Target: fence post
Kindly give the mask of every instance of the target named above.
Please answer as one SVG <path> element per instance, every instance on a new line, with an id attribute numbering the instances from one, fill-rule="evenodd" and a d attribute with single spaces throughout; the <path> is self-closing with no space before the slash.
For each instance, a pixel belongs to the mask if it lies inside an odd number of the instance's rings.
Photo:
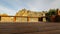
<path id="1" fill-rule="evenodd" d="M 44 14 L 43 12 L 43 22 L 46 22 L 45 12 Z"/>
<path id="2" fill-rule="evenodd" d="M 16 22 L 16 15 L 14 18 L 14 22 Z"/>
<path id="3" fill-rule="evenodd" d="M 27 22 L 29 22 L 29 15 L 27 18 Z"/>
<path id="4" fill-rule="evenodd" d="M 1 20 L 1 15 L 0 17 L 0 22 Z"/>

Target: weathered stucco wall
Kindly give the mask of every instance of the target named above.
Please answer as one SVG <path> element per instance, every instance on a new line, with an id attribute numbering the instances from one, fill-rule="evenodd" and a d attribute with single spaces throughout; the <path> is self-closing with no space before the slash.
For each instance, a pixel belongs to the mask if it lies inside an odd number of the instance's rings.
<path id="1" fill-rule="evenodd" d="M 38 18 L 29 18 L 29 22 L 38 22 Z"/>
<path id="2" fill-rule="evenodd" d="M 38 18 L 28 18 L 18 17 L 17 19 L 16 17 L 16 22 L 38 22 Z"/>
<path id="3" fill-rule="evenodd" d="M 16 20 L 16 22 L 27 22 L 27 18 L 21 17 L 17 17 Z"/>
<path id="4" fill-rule="evenodd" d="M 13 22 L 13 18 L 9 17 L 1 17 L 1 22 Z"/>

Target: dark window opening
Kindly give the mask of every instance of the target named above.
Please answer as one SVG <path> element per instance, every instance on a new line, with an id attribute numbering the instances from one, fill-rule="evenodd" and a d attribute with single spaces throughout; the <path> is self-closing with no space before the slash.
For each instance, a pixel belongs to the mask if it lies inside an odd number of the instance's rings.
<path id="1" fill-rule="evenodd" d="M 0 22 L 1 20 L 1 15 L 0 17 Z"/>
<path id="2" fill-rule="evenodd" d="M 39 17 L 41 18 L 38 18 L 38 21 L 43 21 L 43 17 Z"/>

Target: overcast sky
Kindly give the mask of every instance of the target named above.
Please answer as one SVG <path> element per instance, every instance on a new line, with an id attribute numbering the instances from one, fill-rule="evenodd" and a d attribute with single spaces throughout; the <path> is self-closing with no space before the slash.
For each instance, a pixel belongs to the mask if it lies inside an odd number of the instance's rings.
<path id="1" fill-rule="evenodd" d="M 0 0 L 0 15 L 2 13 L 6 13 L 10 15 L 15 15 L 15 14 L 17 11 L 22 9 L 25 8 L 29 10 L 36 11 L 41 11 L 45 10 L 43 11 L 50 9 L 55 9 L 53 8 L 57 9 L 55 8 L 60 8 L 60 0 Z"/>

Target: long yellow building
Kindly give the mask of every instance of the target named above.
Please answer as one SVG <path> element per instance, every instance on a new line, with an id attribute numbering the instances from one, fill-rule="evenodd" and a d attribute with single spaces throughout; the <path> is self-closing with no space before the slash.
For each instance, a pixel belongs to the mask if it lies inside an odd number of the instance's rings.
<path id="1" fill-rule="evenodd" d="M 24 9 L 20 10 L 16 13 L 16 16 L 27 16 L 29 18 L 23 17 L 18 17 L 16 18 L 16 22 L 39 22 L 38 19 L 38 18 L 44 16 L 42 15 L 46 13 L 44 12 L 36 12 Z"/>
<path id="2" fill-rule="evenodd" d="M 16 15 L 14 16 L 24 16 L 26 17 L 1 17 L 0 23 L 1 22 L 39 22 L 38 19 L 39 18 L 43 16 L 43 14 L 47 13 L 45 12 L 37 12 L 24 9 L 20 10 L 16 13 Z M 3 14 L 1 15 L 0 16 L 9 16 L 7 14 Z"/>
<path id="3" fill-rule="evenodd" d="M 0 17 L 0 22 L 13 22 L 13 20 L 14 16 L 13 18 L 11 17 L 2 17 L 5 16 L 9 16 L 6 14 L 1 14 Z"/>

